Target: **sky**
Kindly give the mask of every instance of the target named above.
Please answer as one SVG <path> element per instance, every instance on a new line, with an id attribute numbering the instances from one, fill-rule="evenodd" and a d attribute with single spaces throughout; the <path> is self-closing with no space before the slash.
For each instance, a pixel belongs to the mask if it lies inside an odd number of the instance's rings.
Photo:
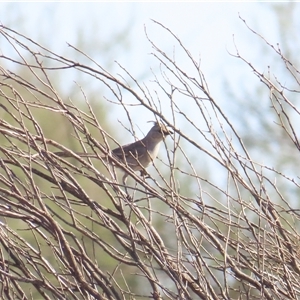
<path id="1" fill-rule="evenodd" d="M 108 39 L 115 32 L 131 24 L 130 38 L 131 48 L 126 54 L 118 53 L 116 59 L 132 72 L 138 74 L 143 73 L 148 60 L 151 48 L 145 36 L 145 27 L 150 37 L 154 39 L 161 47 L 173 48 L 174 42 L 170 37 L 166 38 L 158 27 L 151 20 L 155 20 L 172 30 L 195 56 L 201 55 L 203 71 L 214 74 L 220 69 L 220 65 L 227 67 L 223 62 L 229 59 L 228 51 L 233 50 L 233 34 L 240 49 L 245 52 L 251 59 L 257 55 L 255 49 L 249 49 L 250 41 L 246 42 L 246 38 L 251 39 L 250 34 L 246 37 L 246 30 L 244 24 L 239 19 L 239 15 L 259 29 L 270 38 L 274 38 L 272 28 L 272 12 L 267 4 L 253 3 L 193 3 L 156 3 L 144 2 L 146 3 L 92 3 L 88 4 L 80 3 L 63 3 L 57 5 L 53 23 L 59 26 L 55 32 L 59 32 L 59 36 L 52 35 L 53 44 L 64 45 L 65 40 L 74 44 L 76 40 L 76 33 L 73 29 L 77 27 L 83 28 L 87 35 L 90 35 L 92 39 Z M 102 30 L 93 33 L 93 22 L 89 23 L 86 21 L 91 19 L 91 14 Z M 51 6 L 54 4 L 46 4 Z"/>
<path id="2" fill-rule="evenodd" d="M 226 3 L 222 2 L 197 3 L 193 2 L 175 3 L 144 2 L 84 3 L 75 2 L 76 3 L 0 3 L 1 12 L 0 17 L 2 23 L 11 25 L 15 29 L 27 34 L 34 39 L 41 39 L 56 51 L 66 51 L 66 42 L 75 45 L 78 39 L 77 33 L 80 29 L 91 43 L 108 40 L 115 33 L 131 25 L 127 38 L 130 44 L 130 49 L 125 52 L 116 52 L 115 59 L 127 68 L 134 74 L 143 74 L 147 68 L 151 47 L 145 36 L 145 27 L 150 38 L 163 48 L 174 48 L 174 41 L 170 36 L 166 38 L 161 29 L 151 21 L 152 19 L 160 22 L 178 36 L 193 55 L 201 57 L 201 64 L 204 72 L 215 81 L 223 76 L 216 76 L 220 71 L 220 65 L 225 74 L 231 70 L 231 65 L 235 63 L 233 58 L 230 58 L 229 52 L 233 51 L 233 37 L 240 50 L 250 59 L 256 59 L 259 49 L 251 48 L 251 36 L 240 19 L 239 15 L 270 39 L 276 41 L 276 36 L 274 36 L 273 16 L 269 3 L 235 2 Z"/>

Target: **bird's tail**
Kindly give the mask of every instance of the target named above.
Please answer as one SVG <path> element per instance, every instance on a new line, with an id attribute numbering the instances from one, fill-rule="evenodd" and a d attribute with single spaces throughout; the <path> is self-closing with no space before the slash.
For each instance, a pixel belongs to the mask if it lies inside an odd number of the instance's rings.
<path id="1" fill-rule="evenodd" d="M 53 152 L 53 154 L 57 155 L 57 156 L 66 158 L 69 157 L 74 157 L 78 156 L 82 157 L 97 158 L 105 158 L 105 155 L 103 154 L 90 153 L 82 152 L 60 151 L 58 152 Z"/>

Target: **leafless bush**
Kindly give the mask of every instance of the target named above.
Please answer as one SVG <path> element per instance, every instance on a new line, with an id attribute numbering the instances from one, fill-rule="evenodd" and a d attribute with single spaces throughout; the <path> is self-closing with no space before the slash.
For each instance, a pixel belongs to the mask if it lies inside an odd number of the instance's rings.
<path id="1" fill-rule="evenodd" d="M 90 58 L 90 64 L 82 64 L 54 53 L 19 33 L 1 26 L 1 44 L 5 42 L 10 48 L 8 56 L 3 49 L 1 57 L 1 115 L 0 126 L 1 140 L 0 151 L 1 172 L 0 176 L 1 252 L 1 298 L 6 299 L 237 299 L 295 299 L 300 296 L 299 277 L 299 236 L 297 230 L 300 215 L 288 193 L 288 186 L 299 194 L 298 178 L 253 161 L 233 121 L 225 114 L 222 104 L 213 99 L 199 64 L 176 36 L 161 25 L 157 25 L 172 36 L 193 67 L 191 73 L 151 41 L 155 59 L 160 63 L 161 73 L 152 84 L 156 87 L 143 85 L 120 66 L 124 76 L 113 76 Z M 69 70 L 83 73 L 109 90 L 108 100 L 122 106 L 133 131 L 131 108 L 135 105 L 172 128 L 175 135 L 165 142 L 165 148 L 159 152 L 163 162 L 156 161 L 146 180 L 128 169 L 131 179 L 127 187 L 122 186 L 114 171 L 100 155 L 107 154 L 114 139 L 103 129 L 103 122 L 97 118 L 92 106 L 86 98 L 85 109 L 69 100 L 62 99 L 53 84 L 51 75 Z M 299 107 L 288 98 L 286 88 L 274 79 L 268 78 L 240 56 L 237 50 L 236 56 L 247 64 L 270 93 L 270 104 L 274 110 L 278 128 L 296 150 L 300 150 L 295 121 L 299 116 Z M 278 50 L 273 48 L 283 62 L 299 89 L 299 70 Z M 57 135 L 66 128 L 72 135 L 74 149 Z M 98 154 L 98 159 L 84 158 L 76 154 L 77 150 Z M 57 150 L 68 153 L 71 158 L 63 158 L 56 155 Z M 210 167 L 210 173 L 203 170 Z"/>

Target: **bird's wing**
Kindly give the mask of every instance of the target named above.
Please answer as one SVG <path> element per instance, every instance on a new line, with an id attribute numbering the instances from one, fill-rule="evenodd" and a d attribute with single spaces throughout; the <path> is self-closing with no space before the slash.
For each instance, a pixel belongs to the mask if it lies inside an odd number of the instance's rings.
<path id="1" fill-rule="evenodd" d="M 112 153 L 120 159 L 124 159 L 124 157 L 125 155 L 125 158 L 130 157 L 142 158 L 147 152 L 148 151 L 145 151 L 146 148 L 144 144 L 141 140 L 140 140 L 133 143 L 125 145 L 121 147 L 115 148 L 117 149 L 112 150 Z"/>

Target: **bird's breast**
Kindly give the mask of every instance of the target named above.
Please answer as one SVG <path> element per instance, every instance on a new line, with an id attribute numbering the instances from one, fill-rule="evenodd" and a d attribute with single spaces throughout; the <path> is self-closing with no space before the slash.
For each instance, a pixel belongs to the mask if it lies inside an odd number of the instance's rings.
<path id="1" fill-rule="evenodd" d="M 154 160 L 157 156 L 159 151 L 160 145 L 160 143 L 157 144 L 153 147 L 152 148 L 148 148 L 148 152 L 152 160 Z"/>

